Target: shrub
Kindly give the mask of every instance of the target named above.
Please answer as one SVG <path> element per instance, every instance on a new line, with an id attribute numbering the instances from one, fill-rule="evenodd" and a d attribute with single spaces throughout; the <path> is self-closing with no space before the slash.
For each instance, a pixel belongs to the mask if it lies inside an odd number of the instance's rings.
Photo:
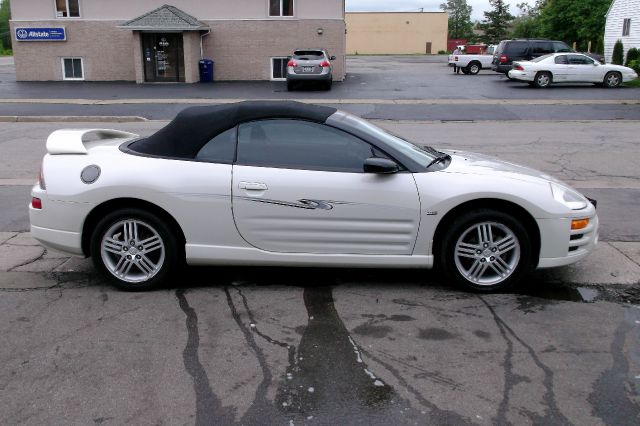
<path id="1" fill-rule="evenodd" d="M 626 59 L 625 63 L 625 66 L 630 66 L 631 63 L 640 59 L 640 50 L 639 50 L 635 47 L 628 50 Z"/>
<path id="2" fill-rule="evenodd" d="M 447 51 L 443 50 L 439 50 L 438 53 L 440 55 L 447 54 Z"/>
<path id="3" fill-rule="evenodd" d="M 628 66 L 633 69 L 640 75 L 640 59 L 636 59 L 629 62 Z"/>
<path id="4" fill-rule="evenodd" d="M 618 65 L 622 65 L 624 60 L 624 48 L 623 44 L 621 40 L 619 40 L 615 43 L 612 56 L 612 63 Z"/>

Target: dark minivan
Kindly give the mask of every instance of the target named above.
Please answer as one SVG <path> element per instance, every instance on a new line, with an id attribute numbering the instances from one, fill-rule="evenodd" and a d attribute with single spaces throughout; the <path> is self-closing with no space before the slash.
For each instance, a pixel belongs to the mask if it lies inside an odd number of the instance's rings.
<path id="1" fill-rule="evenodd" d="M 545 39 L 514 39 L 512 40 L 504 40 L 499 43 L 494 52 L 492 64 L 492 70 L 508 75 L 508 73 L 512 68 L 513 61 L 530 60 L 549 53 L 566 52 L 574 52 L 565 42 Z"/>

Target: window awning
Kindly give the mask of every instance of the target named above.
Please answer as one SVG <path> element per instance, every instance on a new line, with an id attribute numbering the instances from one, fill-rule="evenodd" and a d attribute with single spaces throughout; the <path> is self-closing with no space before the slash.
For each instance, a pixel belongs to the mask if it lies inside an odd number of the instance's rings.
<path id="1" fill-rule="evenodd" d="M 144 14 L 138 17 L 128 21 L 118 26 L 119 28 L 140 31 L 193 31 L 210 30 L 209 26 L 201 22 L 194 17 L 171 5 L 164 5 L 160 7 Z"/>

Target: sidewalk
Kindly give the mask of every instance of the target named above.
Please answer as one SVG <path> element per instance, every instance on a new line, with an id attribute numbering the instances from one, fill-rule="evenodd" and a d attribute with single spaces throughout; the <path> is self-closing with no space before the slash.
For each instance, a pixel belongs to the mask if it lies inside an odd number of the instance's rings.
<path id="1" fill-rule="evenodd" d="M 548 283 L 556 283 L 574 286 L 628 286 L 640 284 L 640 242 L 601 242 L 593 253 L 585 259 L 571 266 L 546 270 L 538 270 L 533 273 L 533 278 Z M 68 256 L 45 249 L 32 239 L 28 233 L 0 232 L 0 288 L 8 288 L 17 289 L 37 286 L 38 280 L 26 279 L 18 273 L 95 273 L 91 260 Z"/>

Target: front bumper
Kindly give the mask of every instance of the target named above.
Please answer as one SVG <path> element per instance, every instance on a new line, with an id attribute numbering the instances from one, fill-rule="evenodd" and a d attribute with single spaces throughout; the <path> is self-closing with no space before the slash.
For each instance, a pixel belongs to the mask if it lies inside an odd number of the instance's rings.
<path id="1" fill-rule="evenodd" d="M 549 268 L 570 265 L 584 258 L 594 250 L 599 240 L 599 231 L 598 233 L 599 219 L 593 207 L 593 213 L 569 218 L 537 220 L 540 229 L 542 245 L 538 268 Z M 589 218 L 589 225 L 585 228 L 578 230 L 571 230 L 571 220 L 583 217 Z"/>

